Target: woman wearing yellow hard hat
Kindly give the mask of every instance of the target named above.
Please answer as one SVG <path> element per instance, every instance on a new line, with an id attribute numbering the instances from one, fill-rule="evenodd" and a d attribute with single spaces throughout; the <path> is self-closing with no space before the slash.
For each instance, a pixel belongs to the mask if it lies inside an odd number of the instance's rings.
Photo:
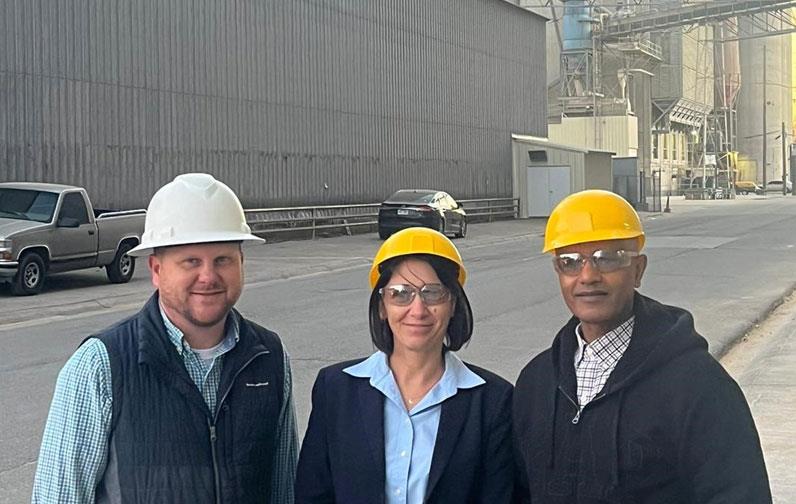
<path id="1" fill-rule="evenodd" d="M 463 288 L 467 276 L 460 254 L 451 241 L 442 234 L 426 228 L 408 228 L 390 236 L 377 252 L 371 269 L 369 315 L 371 339 L 378 350 L 368 358 L 337 364 L 320 370 L 312 391 L 313 407 L 299 459 L 296 483 L 296 503 L 435 503 L 472 502 L 501 504 L 511 502 L 513 479 L 510 424 L 512 386 L 499 376 L 461 361 L 454 353 L 470 340 L 473 328 L 471 309 Z"/>

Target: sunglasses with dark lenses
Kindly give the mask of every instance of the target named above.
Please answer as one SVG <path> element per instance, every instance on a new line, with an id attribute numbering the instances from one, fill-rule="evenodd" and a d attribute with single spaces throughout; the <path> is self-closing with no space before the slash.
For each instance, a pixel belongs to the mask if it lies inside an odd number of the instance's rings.
<path id="1" fill-rule="evenodd" d="M 578 253 L 565 253 L 554 256 L 553 260 L 556 271 L 567 276 L 575 276 L 580 274 L 584 267 L 587 261 L 591 262 L 592 267 L 601 273 L 609 273 L 630 266 L 633 257 L 639 256 L 638 252 L 623 250 L 598 250 L 589 256 Z"/>
<path id="2" fill-rule="evenodd" d="M 397 306 L 409 306 L 414 300 L 418 293 L 423 303 L 428 306 L 441 304 L 445 302 L 449 299 L 450 293 L 449 289 L 441 284 L 425 284 L 419 289 L 413 285 L 409 284 L 392 284 L 379 289 L 379 293 L 384 301 L 386 303 Z"/>

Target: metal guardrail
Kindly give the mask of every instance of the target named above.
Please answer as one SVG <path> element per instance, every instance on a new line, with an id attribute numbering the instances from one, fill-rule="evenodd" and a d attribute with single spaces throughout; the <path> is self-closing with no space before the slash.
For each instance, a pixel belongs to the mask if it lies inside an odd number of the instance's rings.
<path id="1" fill-rule="evenodd" d="M 515 198 L 484 198 L 482 199 L 459 200 L 459 202 L 466 211 L 468 219 L 472 217 L 480 218 L 481 217 L 487 217 L 489 222 L 493 221 L 495 216 L 501 217 L 510 216 L 515 219 L 518 215 L 519 203 L 519 199 Z"/>
<path id="2" fill-rule="evenodd" d="M 331 229 L 344 229 L 346 234 L 351 235 L 351 229 L 366 226 L 376 226 L 378 222 L 378 209 L 381 203 L 370 203 L 366 204 L 334 205 L 248 209 L 244 210 L 248 223 L 255 235 L 264 235 L 276 233 L 310 231 L 312 238 L 316 238 L 317 231 Z M 496 218 L 516 218 L 518 212 L 519 200 L 510 198 L 481 198 L 483 199 L 458 200 L 465 210 L 469 221 L 473 219 L 491 222 Z"/>

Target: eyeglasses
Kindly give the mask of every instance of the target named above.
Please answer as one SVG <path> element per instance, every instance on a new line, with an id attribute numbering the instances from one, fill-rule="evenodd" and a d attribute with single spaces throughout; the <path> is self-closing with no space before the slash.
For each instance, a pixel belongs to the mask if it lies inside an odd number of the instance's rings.
<path id="1" fill-rule="evenodd" d="M 592 267 L 601 273 L 609 273 L 630 266 L 633 257 L 639 256 L 638 252 L 622 250 L 611 251 L 609 250 L 599 250 L 588 256 L 578 253 L 570 253 L 560 254 L 554 257 L 553 260 L 556 271 L 564 275 L 571 276 L 576 276 L 580 274 L 584 267 L 587 261 L 591 262 Z"/>
<path id="2" fill-rule="evenodd" d="M 413 285 L 409 284 L 393 284 L 379 289 L 379 293 L 384 301 L 386 303 L 397 306 L 406 306 L 410 305 L 418 294 L 425 305 L 429 306 L 442 304 L 449 299 L 450 293 L 449 289 L 441 284 L 425 284 L 419 289 Z"/>

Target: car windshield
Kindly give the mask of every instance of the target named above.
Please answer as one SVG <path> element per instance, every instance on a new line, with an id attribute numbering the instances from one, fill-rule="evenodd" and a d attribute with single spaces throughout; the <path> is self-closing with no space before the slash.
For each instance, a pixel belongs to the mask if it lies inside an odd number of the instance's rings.
<path id="1" fill-rule="evenodd" d="M 5 188 L 0 188 L 0 218 L 7 218 L 40 222 L 50 222 L 52 218 L 58 198 L 56 193 L 47 192 L 32 190 Z"/>
<path id="2" fill-rule="evenodd" d="M 414 191 L 402 190 L 396 192 L 387 199 L 388 202 L 397 203 L 431 203 L 434 199 L 436 192 L 434 191 Z"/>

